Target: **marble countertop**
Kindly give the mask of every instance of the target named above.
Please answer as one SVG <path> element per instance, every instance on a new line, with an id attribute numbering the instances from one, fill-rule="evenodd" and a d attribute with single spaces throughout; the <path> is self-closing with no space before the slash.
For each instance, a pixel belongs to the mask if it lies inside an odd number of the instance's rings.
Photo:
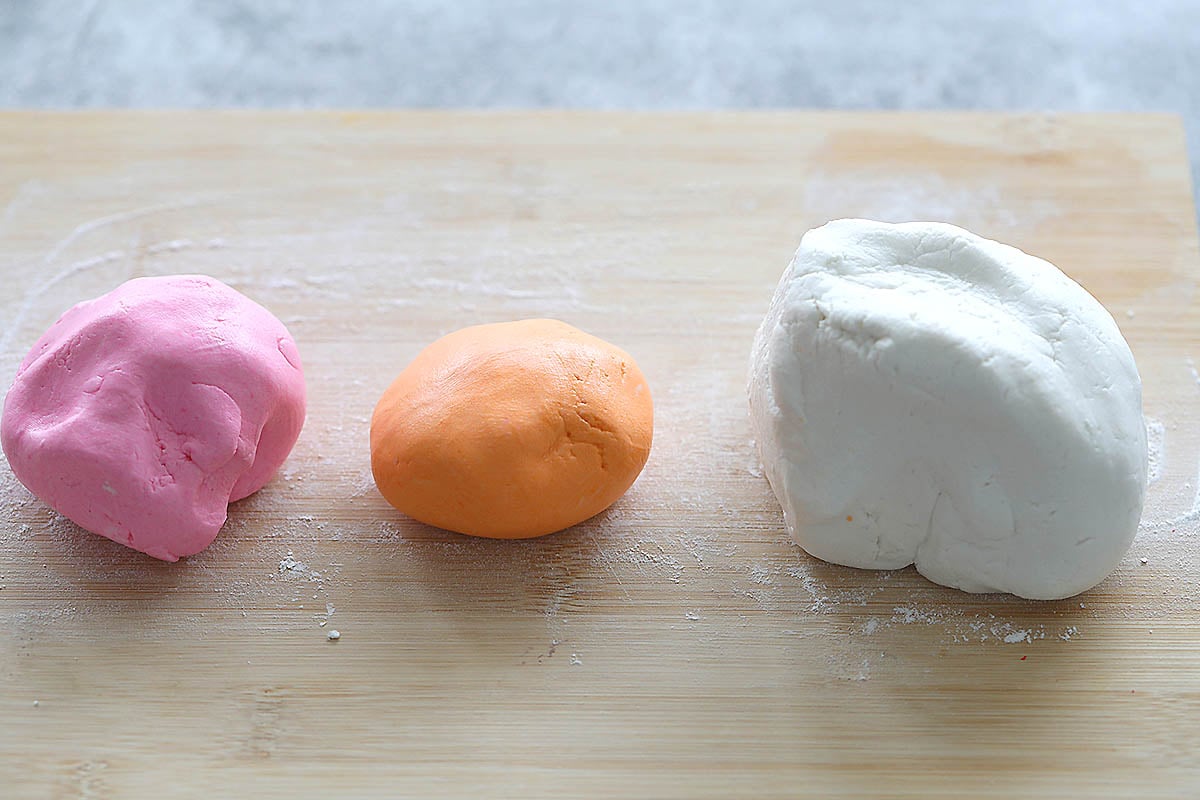
<path id="1" fill-rule="evenodd" d="M 842 0 L 838 2 L 617 0 L 611 2 L 370 0 L 341 4 L 271 0 L 125 0 L 34 0 L 0 5 L 0 107 L 452 107 L 961 109 L 1174 111 L 1182 115 L 1188 130 L 1194 181 L 1200 175 L 1200 3 L 1195 0 L 1011 0 L 1005 4 L 933 0 Z"/>

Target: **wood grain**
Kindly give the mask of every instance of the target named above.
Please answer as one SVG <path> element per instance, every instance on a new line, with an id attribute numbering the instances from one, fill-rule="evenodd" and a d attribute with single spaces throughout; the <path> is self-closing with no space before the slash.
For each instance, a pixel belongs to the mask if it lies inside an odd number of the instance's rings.
<path id="1" fill-rule="evenodd" d="M 1183 797 L 1200 787 L 1200 615 L 1195 472 L 1200 455 L 1196 229 L 1179 120 L 1161 115 L 445 113 L 161 113 L 0 114 L 0 368 L 6 385 L 21 355 L 64 308 L 138 275 L 204 271 L 231 283 L 278 313 L 301 344 L 312 401 L 306 431 L 279 479 L 234 509 L 217 544 L 183 564 L 162 564 L 81 531 L 50 513 L 2 470 L 0 481 L 0 794 L 6 797 L 791 797 Z M 772 290 L 803 230 L 840 216 L 947 220 L 1053 260 L 1108 305 L 1131 342 L 1144 377 L 1147 416 L 1162 424 L 1161 476 L 1153 485 L 1142 532 L 1119 571 L 1095 590 L 1067 601 L 1039 603 L 939 589 L 911 572 L 873 573 L 820 564 L 791 545 L 755 458 L 743 398 L 749 343 Z M 370 484 L 366 422 L 381 389 L 426 342 L 466 323 L 554 315 L 624 347 L 637 357 L 656 395 L 656 446 L 642 479 L 610 512 L 562 535 L 526 542 L 475 541 L 423 527 L 391 512 Z"/>

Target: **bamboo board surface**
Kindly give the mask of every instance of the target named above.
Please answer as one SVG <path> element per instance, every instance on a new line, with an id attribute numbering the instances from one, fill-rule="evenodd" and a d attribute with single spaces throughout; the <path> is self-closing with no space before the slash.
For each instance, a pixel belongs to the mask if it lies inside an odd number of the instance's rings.
<path id="1" fill-rule="evenodd" d="M 4 797 L 1018 797 L 1189 796 L 1200 790 L 1200 503 L 1196 503 L 1200 451 L 1196 225 L 1179 120 L 1159 115 L 100 112 L 0 113 L 0 382 L 7 388 L 20 357 L 63 309 L 138 275 L 203 272 L 224 280 L 275 311 L 300 343 L 310 394 L 309 420 L 296 450 L 273 484 L 232 508 L 226 529 L 208 551 L 175 565 L 160 563 L 73 527 L 32 498 L 0 464 L 0 792 Z M 1052 260 L 1106 303 L 1131 342 L 1143 376 L 1156 475 L 1141 532 L 1118 571 L 1095 590 L 1071 600 L 1042 603 L 940 589 L 909 570 L 878 574 L 821 564 L 790 544 L 754 453 L 744 396 L 749 344 L 775 284 L 804 230 L 842 216 L 946 220 Z M 401 518 L 373 491 L 367 449 L 368 416 L 385 385 L 428 341 L 468 323 L 555 316 L 627 348 L 645 371 L 656 400 L 656 445 L 641 480 L 610 512 L 560 535 L 524 542 L 476 541 Z"/>

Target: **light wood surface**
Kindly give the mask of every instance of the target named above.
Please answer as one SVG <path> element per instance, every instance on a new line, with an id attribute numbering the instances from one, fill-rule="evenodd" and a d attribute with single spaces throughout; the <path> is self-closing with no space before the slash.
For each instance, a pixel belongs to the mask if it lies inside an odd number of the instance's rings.
<path id="1" fill-rule="evenodd" d="M 223 279 L 269 307 L 291 327 L 304 357 L 312 405 L 302 440 L 277 481 L 232 509 L 228 526 L 211 549 L 178 565 L 163 564 L 72 527 L 33 499 L 0 468 L 0 796 L 57 798 L 268 797 L 1185 797 L 1200 791 L 1200 514 L 1193 513 L 1200 453 L 1196 229 L 1180 124 L 1175 117 L 953 114 L 211 113 L 0 114 L 0 377 L 6 386 L 21 355 L 64 308 L 138 275 L 201 272 Z M 1118 572 L 1093 592 L 1045 604 L 939 589 L 912 572 L 874 573 L 822 565 L 791 545 L 755 457 L 743 398 L 749 343 L 775 283 L 805 229 L 841 216 L 947 220 L 1053 260 L 1106 303 L 1129 338 L 1141 368 L 1159 468 L 1140 535 Z M 368 417 L 381 390 L 425 343 L 466 323 L 553 315 L 615 342 L 638 358 L 656 396 L 656 446 L 640 482 L 608 513 L 562 535 L 526 542 L 475 541 L 403 520 L 373 491 L 367 449 Z"/>

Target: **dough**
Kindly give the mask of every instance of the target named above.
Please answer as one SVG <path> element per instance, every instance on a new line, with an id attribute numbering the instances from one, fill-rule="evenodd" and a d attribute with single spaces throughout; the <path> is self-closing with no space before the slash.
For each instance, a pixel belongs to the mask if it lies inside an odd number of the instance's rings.
<path id="1" fill-rule="evenodd" d="M 1093 297 L 1051 264 L 1007 246 L 940 223 L 887 224 L 863 220 L 837 220 L 807 233 L 780 283 L 754 342 L 749 391 L 751 416 L 765 470 L 792 536 L 809 553 L 826 561 L 861 568 L 894 569 L 913 564 L 932 581 L 972 592 L 1003 591 L 1034 599 L 1065 598 L 1098 584 L 1118 563 L 1136 532 L 1146 488 L 1147 446 L 1141 407 L 1141 384 L 1132 355 L 1111 316 Z"/>
<path id="2" fill-rule="evenodd" d="M 281 322 L 265 309 L 224 284 L 202 275 L 133 279 L 98 299 L 73 306 L 40 338 L 21 365 L 5 401 L 0 433 L 3 449 L 17 478 L 43 501 L 84 528 L 168 562 L 198 552 L 211 543 L 226 520 L 227 504 L 256 492 L 272 477 L 293 447 L 305 418 L 305 389 L 297 347 Z"/>
<path id="3" fill-rule="evenodd" d="M 632 357 L 616 347 L 557 320 L 529 320 L 465 328 L 440 339 L 421 352 L 386 391 L 374 411 L 370 434 L 373 473 L 381 494 L 397 509 L 425 523 L 461 533 L 492 538 L 526 538 L 552 533 L 586 520 L 614 503 L 633 483 L 647 460 L 652 438 L 652 401 L 645 379 Z"/>

